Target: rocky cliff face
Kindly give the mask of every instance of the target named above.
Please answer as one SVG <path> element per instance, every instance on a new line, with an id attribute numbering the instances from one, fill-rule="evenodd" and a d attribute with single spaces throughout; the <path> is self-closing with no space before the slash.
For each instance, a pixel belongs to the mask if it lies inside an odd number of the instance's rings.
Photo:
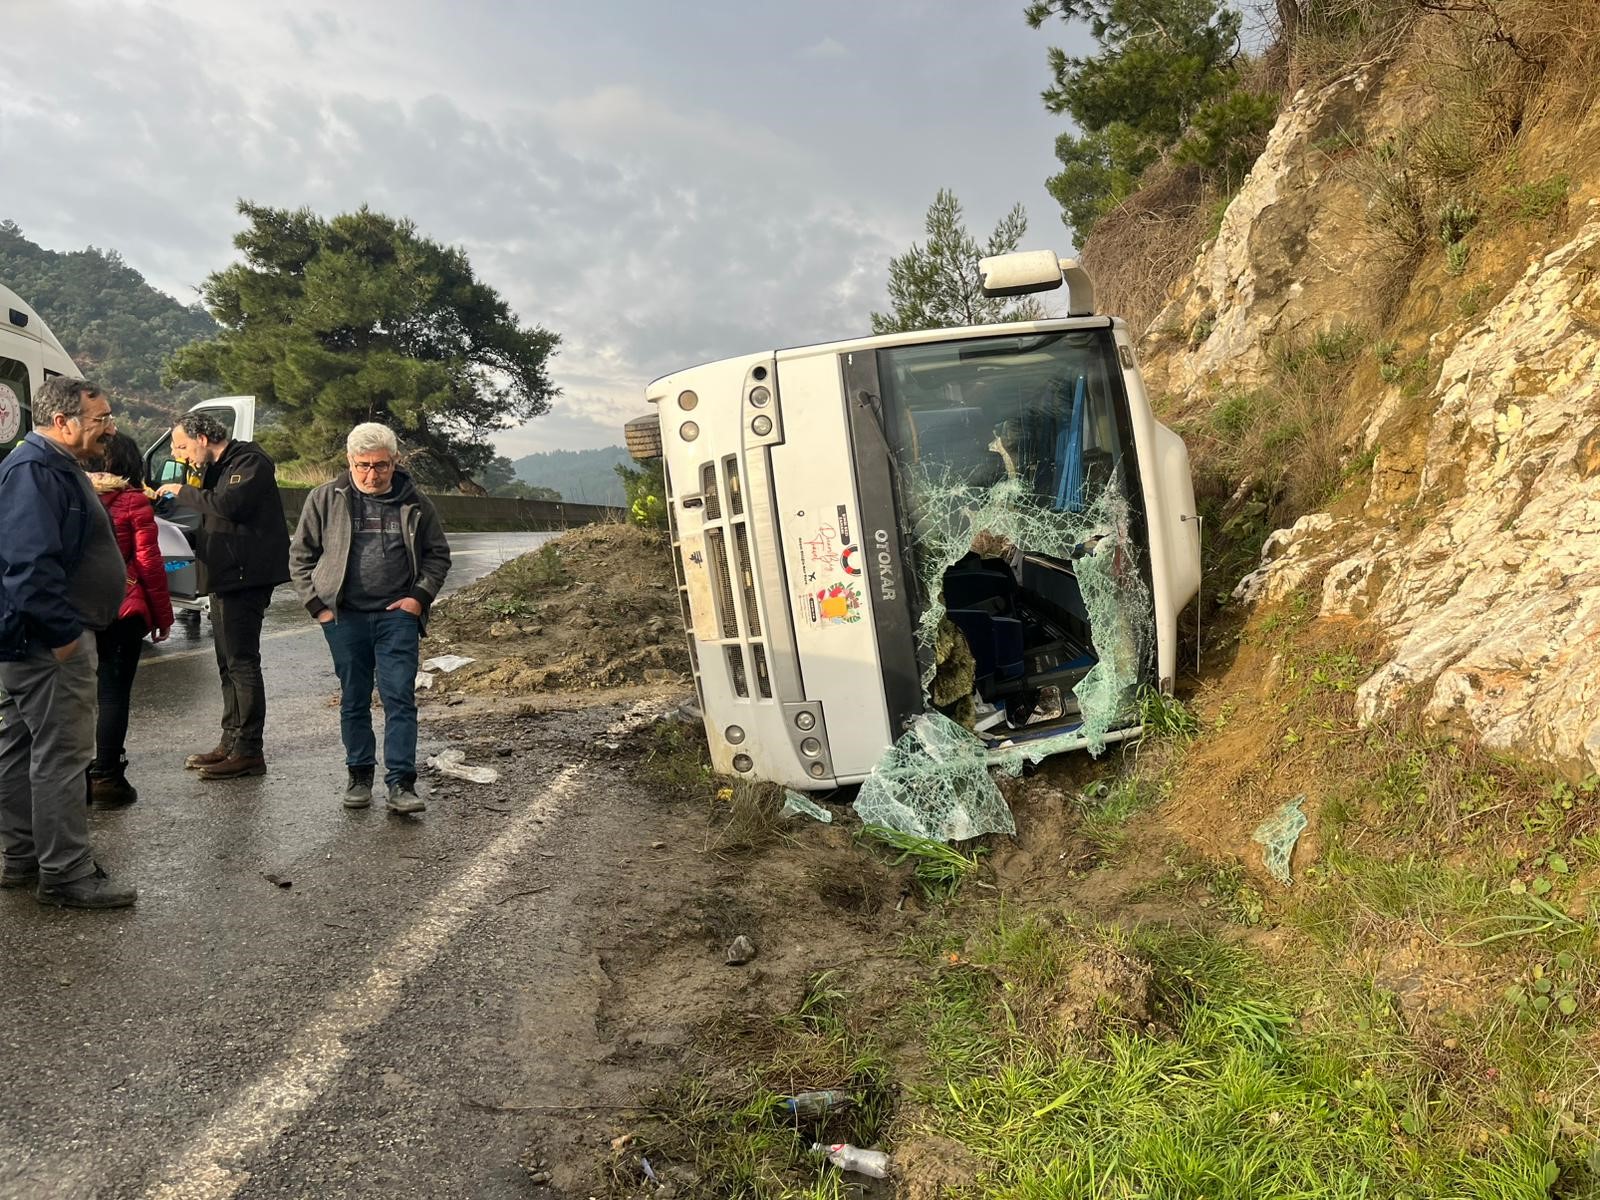
<path id="1" fill-rule="evenodd" d="M 1372 251 L 1361 186 L 1342 169 L 1340 149 L 1376 140 L 1417 120 L 1429 100 L 1402 65 L 1368 65 L 1323 88 L 1302 91 L 1285 107 L 1253 171 L 1224 214 L 1218 234 L 1200 255 L 1193 273 L 1151 325 L 1157 348 L 1144 367 L 1153 392 L 1178 393 L 1211 386 L 1248 385 L 1260 381 L 1273 340 L 1361 315 L 1383 284 L 1391 265 Z M 1162 352 L 1174 342 L 1189 344 Z"/>
<path id="2" fill-rule="evenodd" d="M 1508 156 L 1507 178 L 1558 180 L 1563 202 L 1530 223 L 1516 182 L 1503 185 L 1502 218 L 1474 232 L 1469 258 L 1445 265 L 1437 241 L 1395 291 L 1394 263 L 1370 251 L 1374 195 L 1337 164 L 1337 139 L 1402 139 L 1436 100 L 1405 62 L 1418 60 L 1416 49 L 1393 66 L 1365 68 L 1289 104 L 1247 184 L 1146 341 L 1147 373 L 1155 391 L 1192 399 L 1209 388 L 1251 386 L 1268 370 L 1272 343 L 1286 334 L 1361 322 L 1374 342 L 1406 347 L 1406 371 L 1358 370 L 1342 402 L 1347 455 L 1372 458 L 1371 485 L 1269 538 L 1262 568 L 1239 585 L 1240 602 L 1265 606 L 1298 589 L 1309 592 L 1321 616 L 1367 621 L 1383 635 L 1386 655 L 1359 689 L 1359 714 L 1368 721 L 1420 700 L 1426 718 L 1478 736 L 1484 743 L 1578 775 L 1600 770 L 1600 170 L 1600 112 L 1578 110 L 1529 121 Z"/>

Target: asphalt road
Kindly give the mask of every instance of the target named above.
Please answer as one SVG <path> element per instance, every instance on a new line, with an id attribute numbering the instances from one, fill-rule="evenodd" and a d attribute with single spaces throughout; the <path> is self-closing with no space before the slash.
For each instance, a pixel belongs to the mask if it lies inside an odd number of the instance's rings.
<path id="1" fill-rule="evenodd" d="M 580 995 L 572 1029 L 536 1002 L 542 989 L 590 990 L 596 960 L 582 949 L 585 872 L 560 877 L 551 898 L 524 892 L 558 855 L 580 861 L 607 848 L 602 811 L 584 813 L 584 757 L 616 711 L 535 726 L 504 764 L 523 764 L 504 784 L 479 792 L 464 784 L 418 819 L 344 810 L 334 677 L 322 637 L 285 588 L 269 610 L 264 651 L 269 700 L 266 777 L 208 785 L 182 767 L 185 754 L 214 745 L 220 705 L 208 629 L 149 649 L 139 672 L 128 772 L 142 795 L 129 809 L 91 814 L 96 854 L 113 874 L 139 884 L 137 909 L 97 914 L 43 909 L 25 892 L 0 893 L 0 1198 L 53 1197 L 530 1196 L 528 1172 L 514 1166 L 524 1132 L 470 1101 L 534 1095 L 558 1102 L 593 1032 Z M 453 536 L 455 588 L 550 535 Z M 530 1029 L 566 1056 L 553 1082 L 507 1047 L 527 1044 Z M 422 751 L 467 734 L 424 722 Z"/>

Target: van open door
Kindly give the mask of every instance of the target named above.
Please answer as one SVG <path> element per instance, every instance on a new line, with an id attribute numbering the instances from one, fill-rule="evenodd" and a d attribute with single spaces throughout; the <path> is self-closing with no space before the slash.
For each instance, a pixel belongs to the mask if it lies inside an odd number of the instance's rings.
<path id="1" fill-rule="evenodd" d="M 198 620 L 199 613 L 209 613 L 209 597 L 199 596 L 192 535 L 199 525 L 199 515 L 190 510 L 170 506 L 165 514 L 156 516 L 160 547 L 166 567 L 169 590 L 175 612 Z M 253 438 L 257 402 L 253 396 L 232 396 L 208 399 L 192 407 L 189 412 L 205 412 L 216 417 L 228 430 L 229 441 Z M 188 483 L 198 487 L 202 481 L 171 455 L 171 434 L 169 430 L 144 451 L 145 482 L 150 488 L 171 482 Z"/>

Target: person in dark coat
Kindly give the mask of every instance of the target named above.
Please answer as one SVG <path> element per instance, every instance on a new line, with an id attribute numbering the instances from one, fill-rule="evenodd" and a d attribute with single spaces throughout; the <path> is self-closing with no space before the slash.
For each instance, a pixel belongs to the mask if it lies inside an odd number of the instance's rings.
<path id="1" fill-rule="evenodd" d="M 137 791 L 127 780 L 125 747 L 132 689 L 146 635 L 157 644 L 168 637 L 174 618 L 153 506 L 142 489 L 142 460 L 137 444 L 127 434 L 117 433 L 104 442 L 102 453 L 90 478 L 108 514 L 126 570 L 126 593 L 116 620 L 96 634 L 98 654 L 98 715 L 95 760 L 89 771 L 91 803 L 109 807 L 124 806 L 137 800 Z"/>
<path id="2" fill-rule="evenodd" d="M 275 585 L 288 581 L 288 530 L 273 461 L 256 443 L 232 440 L 222 422 L 207 412 L 192 412 L 179 419 L 172 433 L 172 453 L 202 475 L 202 486 L 166 483 L 157 490 L 177 505 L 200 513 L 201 522 L 195 543 L 200 592 L 211 596 L 210 616 L 223 696 L 222 735 L 215 749 L 190 755 L 185 765 L 201 771 L 201 779 L 218 780 L 265 774 L 264 739 L 266 704 L 260 649 L 262 623 Z"/>
<path id="3" fill-rule="evenodd" d="M 136 888 L 110 880 L 92 856 L 87 828 L 86 774 L 94 754 L 97 647 L 93 633 L 112 624 L 125 596 L 125 569 L 110 522 L 81 464 L 91 459 L 114 423 L 106 396 L 85 381 L 57 376 L 45 382 L 32 400 L 33 431 L 0 464 L 0 511 L 5 523 L 0 543 L 0 847 L 5 851 L 0 888 L 33 887 L 40 903 L 77 908 L 118 908 L 135 903 Z"/>

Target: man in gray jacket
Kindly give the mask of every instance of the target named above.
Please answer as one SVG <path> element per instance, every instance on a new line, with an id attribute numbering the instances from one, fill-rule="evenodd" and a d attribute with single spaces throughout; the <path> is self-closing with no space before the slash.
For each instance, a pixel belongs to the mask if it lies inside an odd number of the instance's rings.
<path id="1" fill-rule="evenodd" d="M 438 512 L 397 463 L 397 442 L 393 431 L 379 423 L 356 425 L 347 437 L 347 473 L 311 491 L 305 502 L 290 549 L 290 579 L 308 611 L 321 623 L 341 685 L 341 732 L 349 772 L 344 807 L 365 808 L 371 804 L 377 750 L 370 714 L 374 678 L 385 712 L 384 760 L 388 810 L 408 815 L 426 808 L 416 789 L 417 716 L 415 691 L 420 635 L 452 561 Z"/>

